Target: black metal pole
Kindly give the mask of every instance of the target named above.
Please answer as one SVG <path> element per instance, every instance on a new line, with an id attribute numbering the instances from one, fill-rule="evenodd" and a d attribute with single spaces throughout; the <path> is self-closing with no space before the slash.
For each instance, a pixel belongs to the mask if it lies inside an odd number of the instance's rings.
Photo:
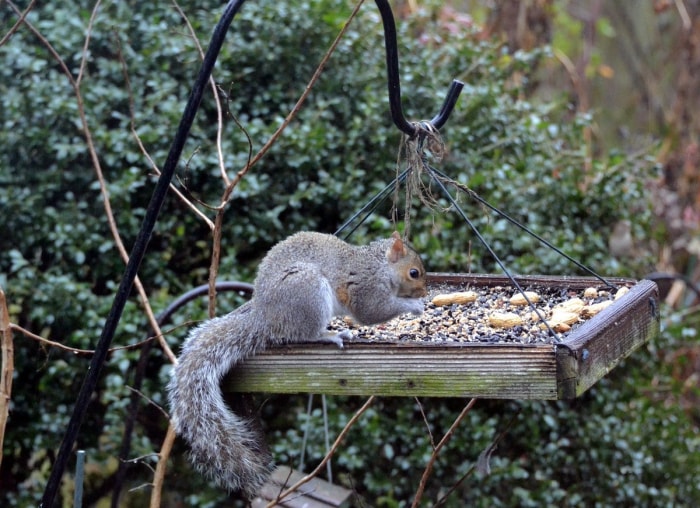
<path id="1" fill-rule="evenodd" d="M 155 188 L 139 233 L 131 252 L 128 262 L 93 356 L 85 379 L 78 395 L 77 400 L 45 489 L 40 506 L 46 508 L 52 507 L 81 425 L 87 411 L 88 404 L 96 386 L 111 343 L 141 263 L 171 182 L 208 81 L 231 22 L 245 0 L 231 0 L 227 5 L 218 24 L 215 28 L 198 76 L 187 102 L 184 112 L 160 177 Z"/>
<path id="2" fill-rule="evenodd" d="M 387 0 L 374 0 L 381 14 L 384 30 L 389 99 L 392 119 L 399 130 L 411 137 L 416 135 L 418 127 L 406 120 L 402 110 L 396 28 L 395 22 L 391 8 Z M 457 80 L 453 80 L 440 112 L 431 120 L 432 125 L 438 129 L 444 125 L 452 111 L 465 84 Z"/>

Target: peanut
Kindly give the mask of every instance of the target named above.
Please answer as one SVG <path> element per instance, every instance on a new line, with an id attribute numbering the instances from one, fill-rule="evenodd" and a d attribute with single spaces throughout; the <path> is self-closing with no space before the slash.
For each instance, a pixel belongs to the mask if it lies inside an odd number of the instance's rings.
<path id="1" fill-rule="evenodd" d="M 566 323 L 560 322 L 561 323 L 556 323 L 552 325 L 553 332 L 554 331 L 560 333 L 562 333 L 570 331 L 571 327 L 570 325 Z"/>
<path id="2" fill-rule="evenodd" d="M 630 288 L 622 286 L 624 287 L 620 287 L 617 291 L 614 298 L 617 300 L 629 292 L 629 289 Z"/>
<path id="3" fill-rule="evenodd" d="M 510 328 L 521 325 L 523 324 L 523 320 L 518 314 L 507 312 L 497 312 L 492 314 L 488 317 L 489 323 L 492 327 L 497 328 Z"/>
<path id="4" fill-rule="evenodd" d="M 583 308 L 581 313 L 582 317 L 591 317 L 597 314 L 604 309 L 611 305 L 614 302 L 611 300 L 606 300 L 593 304 L 587 305 Z"/>
<path id="5" fill-rule="evenodd" d="M 585 305 L 584 301 L 580 298 L 572 298 L 568 300 L 560 303 L 556 305 L 553 309 L 553 313 L 559 311 L 563 311 L 575 313 L 580 313 L 582 309 Z"/>
<path id="6" fill-rule="evenodd" d="M 559 310 L 555 309 L 552 314 L 549 322 L 556 323 L 565 323 L 570 325 L 576 323 L 579 319 L 579 313 L 565 310 Z"/>
<path id="7" fill-rule="evenodd" d="M 548 326 L 557 332 L 564 332 L 570 330 L 572 324 L 576 323 L 579 319 L 579 313 L 555 308 L 549 320 L 547 320 L 547 325 L 543 324 L 539 325 L 541 329 L 545 329 Z"/>
<path id="8" fill-rule="evenodd" d="M 463 292 L 458 292 L 446 294 L 437 295 L 432 299 L 432 303 L 436 306 L 445 306 L 455 304 L 463 304 L 470 303 L 474 302 L 477 298 L 477 293 L 473 291 L 465 291 Z"/>
<path id="9" fill-rule="evenodd" d="M 538 293 L 530 291 L 525 291 L 524 294 L 519 292 L 515 294 L 509 299 L 509 304 L 517 306 L 523 306 L 529 304 L 525 298 L 526 295 L 532 304 L 536 303 L 540 301 L 540 296 Z"/>
<path id="10" fill-rule="evenodd" d="M 591 299 L 596 298 L 598 295 L 598 291 L 595 287 L 590 287 L 585 289 L 583 294 L 584 298 Z"/>

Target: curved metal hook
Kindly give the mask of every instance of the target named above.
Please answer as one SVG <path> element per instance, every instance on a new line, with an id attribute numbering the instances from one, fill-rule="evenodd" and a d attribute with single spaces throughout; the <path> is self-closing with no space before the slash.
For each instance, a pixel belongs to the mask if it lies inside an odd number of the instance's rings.
<path id="1" fill-rule="evenodd" d="M 381 14 L 384 30 L 390 107 L 392 118 L 397 128 L 411 137 L 416 135 L 418 127 L 406 120 L 402 110 L 399 71 L 396 28 L 392 10 L 387 0 L 374 0 Z M 453 80 L 448 91 L 446 98 L 440 111 L 430 122 L 437 130 L 444 125 L 453 109 L 464 85 L 460 80 Z"/>

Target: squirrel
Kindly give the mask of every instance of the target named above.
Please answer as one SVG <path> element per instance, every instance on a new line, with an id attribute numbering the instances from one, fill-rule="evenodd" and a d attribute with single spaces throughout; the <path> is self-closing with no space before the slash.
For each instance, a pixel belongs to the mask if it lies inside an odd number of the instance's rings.
<path id="1" fill-rule="evenodd" d="M 365 246 L 354 246 L 332 235 L 312 232 L 299 232 L 273 246 L 258 266 L 252 299 L 229 314 L 208 320 L 192 330 L 184 343 L 167 388 L 171 416 L 175 431 L 190 444 L 190 459 L 198 470 L 229 491 L 242 491 L 246 497 L 253 498 L 275 468 L 258 423 L 253 419 L 235 413 L 225 404 L 219 384 L 224 375 L 246 358 L 274 345 L 314 341 L 330 341 L 343 348 L 343 340 L 351 337 L 348 329 L 336 334 L 326 331 L 331 317 L 348 315 L 361 325 L 378 324 L 405 313 L 420 314 L 425 309 L 421 297 L 426 295 L 425 269 L 417 252 L 403 242 L 396 231 L 390 238 L 375 241 Z"/>

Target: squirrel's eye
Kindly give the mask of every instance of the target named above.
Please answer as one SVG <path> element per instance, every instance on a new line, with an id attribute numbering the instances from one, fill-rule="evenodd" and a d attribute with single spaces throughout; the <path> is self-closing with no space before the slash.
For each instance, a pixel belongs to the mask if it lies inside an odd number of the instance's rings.
<path id="1" fill-rule="evenodd" d="M 409 274 L 410 278 L 414 279 L 418 279 L 420 275 L 419 269 L 413 268 L 409 270 Z"/>

